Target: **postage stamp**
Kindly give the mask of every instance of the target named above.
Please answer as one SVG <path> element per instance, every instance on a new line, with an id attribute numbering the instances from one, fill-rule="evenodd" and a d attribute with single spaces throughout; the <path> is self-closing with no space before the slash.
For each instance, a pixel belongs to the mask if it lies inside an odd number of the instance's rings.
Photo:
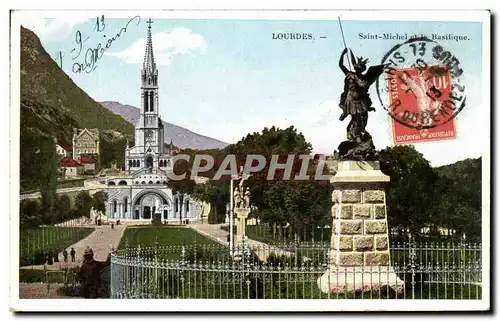
<path id="1" fill-rule="evenodd" d="M 392 127 L 394 144 L 402 144 L 456 138 L 455 118 L 466 105 L 466 91 L 464 83 L 460 83 L 460 78 L 464 72 L 457 57 L 453 55 L 438 43 L 425 37 L 413 36 L 410 40 L 395 46 L 384 57 L 381 63 L 386 64 L 386 83 L 389 100 L 387 107 L 385 107 L 392 119 Z M 380 88 L 376 87 L 379 93 Z"/>
<path id="2" fill-rule="evenodd" d="M 490 306 L 490 108 L 490 13 L 486 11 L 397 11 L 259 10 L 55 11 L 19 10 L 11 12 L 11 165 L 11 267 L 11 309 L 19 311 L 185 311 L 438 310 L 488 310 Z"/>

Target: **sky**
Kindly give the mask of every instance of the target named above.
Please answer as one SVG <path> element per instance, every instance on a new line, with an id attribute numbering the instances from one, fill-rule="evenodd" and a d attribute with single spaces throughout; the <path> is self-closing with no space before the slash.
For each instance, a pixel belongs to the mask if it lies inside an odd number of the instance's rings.
<path id="1" fill-rule="evenodd" d="M 163 120 L 229 143 L 235 143 L 248 133 L 260 131 L 265 127 L 275 125 L 282 128 L 294 125 L 313 146 L 313 152 L 331 154 L 344 139 L 348 120 L 338 121 L 341 111 L 338 104 L 343 88 L 344 77 L 338 66 L 338 60 L 344 46 L 338 20 L 263 20 L 163 19 L 155 18 L 152 25 L 154 55 L 159 71 L 160 114 Z M 20 24 L 32 30 L 39 36 L 44 47 L 75 83 L 97 101 L 114 101 L 140 107 L 140 70 L 144 55 L 148 17 L 118 19 L 106 17 L 102 20 L 98 12 L 85 13 L 72 12 L 49 19 L 36 12 L 24 12 Z M 369 59 L 369 64 L 378 64 L 386 53 L 403 40 L 383 40 L 361 39 L 360 35 L 390 33 L 431 34 L 466 36 L 468 41 L 438 40 L 441 45 L 458 57 L 464 73 L 460 80 L 466 87 L 467 105 L 456 118 L 457 138 L 445 141 L 416 143 L 415 147 L 435 167 L 467 158 L 486 155 L 490 142 L 481 132 L 489 122 L 484 113 L 490 107 L 484 105 L 482 99 L 482 26 L 480 22 L 467 22 L 344 20 L 342 24 L 346 44 L 355 54 Z M 367 129 L 371 134 L 378 149 L 393 145 L 389 116 L 380 105 L 374 85 L 369 91 L 377 111 L 370 114 Z M 76 72 L 75 63 L 84 63 L 86 49 L 102 46 L 124 26 L 127 26 L 96 61 L 92 72 Z M 286 33 L 306 34 L 308 39 L 272 39 Z"/>

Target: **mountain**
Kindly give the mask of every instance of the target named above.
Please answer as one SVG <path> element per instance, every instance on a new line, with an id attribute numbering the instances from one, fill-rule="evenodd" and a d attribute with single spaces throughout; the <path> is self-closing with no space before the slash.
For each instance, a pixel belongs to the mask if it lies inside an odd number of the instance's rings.
<path id="1" fill-rule="evenodd" d="M 120 116 L 114 114 L 92 99 L 70 79 L 44 49 L 38 37 L 31 30 L 21 27 L 20 52 L 20 162 L 19 160 L 21 190 L 45 188 L 52 186 L 57 177 L 58 158 L 55 149 L 56 140 L 60 145 L 72 145 L 73 127 L 99 128 L 101 143 L 100 160 L 102 166 L 108 166 L 113 162 L 122 165 L 127 137 L 132 138 L 134 127 Z"/>
<path id="2" fill-rule="evenodd" d="M 112 130 L 128 135 L 132 135 L 134 129 L 132 125 L 121 117 L 111 112 L 95 101 L 76 85 L 72 80 L 57 64 L 44 49 L 38 37 L 30 30 L 21 26 L 21 102 L 30 100 L 53 110 L 57 110 L 62 114 L 70 115 L 79 127 L 97 128 L 101 131 Z M 68 136 L 56 137 L 67 143 Z M 68 126 L 67 131 L 72 133 L 72 128 Z"/>
<path id="3" fill-rule="evenodd" d="M 172 140 L 174 145 L 182 149 L 187 148 L 200 150 L 205 149 L 221 149 L 227 146 L 228 144 L 219 140 L 198 134 L 179 126 L 163 121 L 165 128 L 165 142 L 169 143 L 172 138 Z M 130 123 L 135 125 L 139 118 L 140 112 L 139 108 L 129 105 L 125 105 L 112 101 L 105 101 L 100 103 L 112 112 L 122 117 Z"/>

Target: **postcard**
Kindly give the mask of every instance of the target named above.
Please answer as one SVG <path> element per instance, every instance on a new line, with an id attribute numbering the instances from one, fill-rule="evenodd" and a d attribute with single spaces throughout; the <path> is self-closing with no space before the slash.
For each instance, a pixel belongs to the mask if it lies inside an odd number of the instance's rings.
<path id="1" fill-rule="evenodd" d="M 12 169 L 11 250 L 11 308 L 15 311 L 327 311 L 490 310 L 490 15 L 488 11 L 335 11 L 324 10 L 192 11 L 54 11 L 20 10 L 11 12 L 11 162 L 20 166 Z"/>

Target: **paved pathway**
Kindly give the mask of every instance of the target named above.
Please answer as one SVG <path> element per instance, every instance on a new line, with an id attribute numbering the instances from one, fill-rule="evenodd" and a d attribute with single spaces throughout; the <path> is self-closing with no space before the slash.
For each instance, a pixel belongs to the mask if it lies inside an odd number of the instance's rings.
<path id="1" fill-rule="evenodd" d="M 47 269 L 56 270 L 61 268 L 70 267 L 81 264 L 84 251 L 87 246 L 91 247 L 94 253 L 94 259 L 100 261 L 105 261 L 112 247 L 117 248 L 123 235 L 126 225 L 115 225 L 114 229 L 107 225 L 105 226 L 92 226 L 96 229 L 85 238 L 67 248 L 68 254 L 68 261 L 72 261 L 69 254 L 72 247 L 75 249 L 76 255 L 75 254 L 76 262 L 72 262 L 64 263 L 62 253 L 59 253 L 59 260 L 62 262 L 56 262 L 52 265 L 46 265 Z M 37 265 L 33 266 L 26 266 L 21 268 L 28 269 L 43 269 L 45 265 Z"/>
<path id="2" fill-rule="evenodd" d="M 47 285 L 44 283 L 19 283 L 19 297 L 22 299 L 40 299 L 45 298 L 49 299 L 60 298 L 58 299 L 65 298 L 69 299 L 72 298 L 77 298 L 75 297 L 70 297 L 62 295 L 57 293 L 57 291 L 63 284 L 51 284 L 48 293 L 47 290 Z"/>
<path id="3" fill-rule="evenodd" d="M 188 226 L 195 230 L 201 234 L 214 240 L 224 245 L 229 246 L 229 242 L 227 242 L 227 236 L 230 231 L 222 230 L 221 226 L 227 225 L 227 223 L 221 224 L 201 224 L 201 222 L 194 222 Z M 251 239 L 248 239 L 248 245 L 255 253 L 260 259 L 265 261 L 270 253 L 273 252 L 279 255 L 289 255 L 294 254 L 277 247 L 265 243 Z"/>
<path id="4" fill-rule="evenodd" d="M 229 246 L 229 242 L 227 240 L 227 236 L 229 232 L 221 229 L 221 227 L 228 224 L 202 224 L 198 221 L 194 221 L 188 226 L 195 230 L 199 233 L 219 243 L 224 245 Z"/>

